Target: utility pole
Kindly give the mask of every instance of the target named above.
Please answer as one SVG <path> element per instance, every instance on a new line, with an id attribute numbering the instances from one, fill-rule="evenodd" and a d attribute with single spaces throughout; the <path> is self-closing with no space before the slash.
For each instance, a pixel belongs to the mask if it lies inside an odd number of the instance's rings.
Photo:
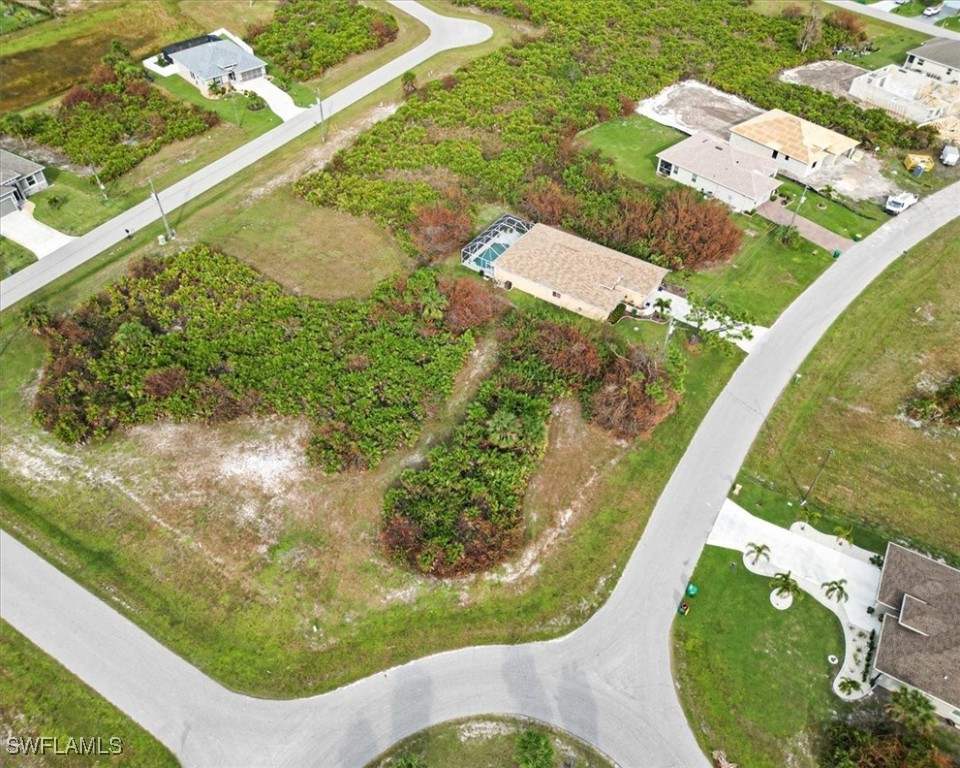
<path id="1" fill-rule="evenodd" d="M 666 352 L 668 344 L 674 329 L 674 316 L 671 314 L 668 321 L 668 329 L 664 341 L 660 356 L 660 360 L 663 361 L 666 356 Z"/>
<path id="2" fill-rule="evenodd" d="M 799 199 L 796 207 L 794 211 L 791 219 L 790 228 L 794 227 L 800 206 L 805 200 L 805 196 L 808 188 L 805 184 L 803 191 Z"/>
<path id="3" fill-rule="evenodd" d="M 800 503 L 800 507 L 802 508 L 806 506 L 809 496 L 822 473 L 829 459 L 834 453 L 834 449 L 829 449 L 818 470 L 813 481 L 804 495 Z"/>
<path id="4" fill-rule="evenodd" d="M 324 119 L 322 101 L 320 96 L 319 87 L 315 88 L 316 104 L 319 114 L 319 123 L 321 127 L 321 138 L 322 142 L 326 143 L 326 126 Z"/>
<path id="5" fill-rule="evenodd" d="M 148 179 L 152 195 L 159 209 L 165 228 L 168 240 L 174 239 L 175 234 L 171 228 L 161 204 L 159 197 L 155 190 L 154 186 L 152 182 L 152 178 Z"/>
<path id="6" fill-rule="evenodd" d="M 105 185 L 101 181 L 98 175 L 96 168 L 92 162 L 92 161 L 88 154 L 87 157 L 88 163 L 90 167 L 95 178 L 97 184 L 105 202 L 109 201 L 105 189 Z"/>

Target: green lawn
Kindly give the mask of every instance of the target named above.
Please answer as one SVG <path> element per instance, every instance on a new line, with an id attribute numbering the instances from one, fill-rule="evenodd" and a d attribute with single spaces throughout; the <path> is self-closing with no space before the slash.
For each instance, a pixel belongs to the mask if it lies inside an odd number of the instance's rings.
<path id="1" fill-rule="evenodd" d="M 420 732 L 406 739 L 370 763 L 366 768 L 394 768 L 396 760 L 404 756 L 417 756 L 423 760 L 423 768 L 514 768 L 518 765 L 516 757 L 516 743 L 520 734 L 527 730 L 549 733 L 555 752 L 554 767 L 571 766 L 578 768 L 612 768 L 613 764 L 588 745 L 571 735 L 532 721 L 492 715 L 487 717 L 448 722 Z"/>
<path id="2" fill-rule="evenodd" d="M 936 22 L 936 26 L 953 31 L 960 32 L 960 15 L 954 15 Z"/>
<path id="3" fill-rule="evenodd" d="M 927 6 L 917 0 L 910 0 L 908 2 L 896 7 L 891 13 L 899 16 L 908 17 L 913 17 L 920 16 Z"/>
<path id="4" fill-rule="evenodd" d="M 740 251 L 731 263 L 722 267 L 698 273 L 677 273 L 669 276 L 667 281 L 684 285 L 701 296 L 714 298 L 722 301 L 732 308 L 749 312 L 760 325 L 770 325 L 789 304 L 834 261 L 825 250 L 804 241 L 795 249 L 780 244 L 774 234 L 775 225 L 755 215 L 751 217 L 738 215 L 734 218 L 748 234 Z"/>
<path id="5" fill-rule="evenodd" d="M 598 149 L 606 156 L 612 159 L 617 170 L 628 177 L 646 184 L 657 186 L 671 186 L 671 180 L 657 175 L 657 153 L 684 139 L 686 135 L 675 129 L 662 125 L 647 117 L 638 114 L 607 121 L 581 134 L 591 147 Z"/>
<path id="6" fill-rule="evenodd" d="M 878 205 L 867 203 L 856 204 L 857 210 L 845 204 L 828 199 L 811 190 L 807 190 L 804 202 L 797 208 L 797 202 L 804 189 L 802 185 L 791 180 L 781 179 L 782 183 L 779 189 L 780 194 L 788 197 L 790 211 L 797 210 L 799 215 L 837 234 L 853 240 L 856 235 L 866 236 L 890 219 Z"/>
<path id="7" fill-rule="evenodd" d="M 0 35 L 4 35 L 47 19 L 49 15 L 36 9 L 5 0 L 0 0 Z"/>
<path id="8" fill-rule="evenodd" d="M 0 279 L 16 272 L 22 269 L 37 260 L 36 256 L 30 251 L 7 238 L 0 237 Z"/>
<path id="9" fill-rule="evenodd" d="M 956 297 L 960 295 L 960 221 L 954 221 L 918 245 L 893 265 L 844 312 L 800 369 L 800 379 L 788 387 L 762 430 L 745 465 L 748 476 L 796 501 L 804 494 L 829 448 L 835 450 L 810 496 L 810 503 L 834 519 L 852 520 L 887 535 L 903 537 L 940 554 L 960 560 L 960 530 L 946 510 L 954 510 L 960 489 L 960 435 L 948 429 L 915 428 L 900 417 L 906 402 L 916 394 L 922 381 L 938 383 L 960 372 L 960 317 L 956 310 Z"/>
<path id="10" fill-rule="evenodd" d="M 770 605 L 767 579 L 750 573 L 743 567 L 740 553 L 707 545 L 691 578 L 700 587 L 687 616 L 674 619 L 675 673 L 683 706 L 703 751 L 724 750 L 729 760 L 751 768 L 813 768 L 820 724 L 845 706 L 831 692 L 833 671 L 826 657 L 831 654 L 843 656 L 842 629 L 834 614 L 811 599 L 798 600 L 787 611 L 777 611 Z"/>
<path id="11" fill-rule="evenodd" d="M 121 753 L 110 756 L 60 754 L 43 758 L 8 757 L 9 765 L 54 766 L 65 768 L 108 765 L 120 768 L 158 768 L 180 764 L 164 746 L 96 692 L 31 643 L 5 621 L 0 621 L 0 722 L 4 723 L 4 755 L 12 755 L 7 737 L 57 737 L 59 750 L 67 750 L 70 739 L 100 738 L 103 750 L 111 750 L 110 738 L 120 738 Z"/>
<path id="12" fill-rule="evenodd" d="M 51 186 L 30 198 L 35 205 L 34 218 L 68 235 L 81 235 L 98 225 L 112 218 L 147 196 L 146 190 L 124 191 L 121 182 L 110 182 L 105 185 L 108 199 L 104 200 L 93 177 L 82 178 L 72 172 L 59 169 L 53 166 L 45 166 L 45 175 Z"/>
<path id="13" fill-rule="evenodd" d="M 222 120 L 236 126 L 239 125 L 247 141 L 283 123 L 268 107 L 257 111 L 246 110 L 248 99 L 239 92 L 225 98 L 213 99 L 203 96 L 196 87 L 178 75 L 163 77 L 151 72 L 156 85 L 180 101 L 191 103 L 218 114 Z"/>

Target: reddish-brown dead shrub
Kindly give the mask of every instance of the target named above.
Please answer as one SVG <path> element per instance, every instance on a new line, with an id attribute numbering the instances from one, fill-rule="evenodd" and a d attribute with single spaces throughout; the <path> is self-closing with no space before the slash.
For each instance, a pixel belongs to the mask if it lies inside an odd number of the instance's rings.
<path id="1" fill-rule="evenodd" d="M 826 16 L 825 23 L 838 29 L 846 30 L 851 40 L 860 41 L 866 39 L 866 28 L 864 22 L 856 13 L 841 9 L 832 12 Z"/>
<path id="2" fill-rule="evenodd" d="M 570 325 L 545 322 L 540 326 L 536 339 L 536 347 L 543 359 L 561 375 L 574 379 L 580 384 L 595 380 L 601 375 L 603 362 L 597 348 L 581 331 Z"/>
<path id="3" fill-rule="evenodd" d="M 631 116 L 635 111 L 638 103 L 633 99 L 627 96 L 620 96 L 619 99 L 621 116 Z"/>
<path id="4" fill-rule="evenodd" d="M 378 15 L 371 24 L 370 29 L 377 41 L 377 47 L 381 47 L 387 43 L 392 42 L 396 38 L 398 30 L 386 22 L 386 20 Z"/>
<path id="5" fill-rule="evenodd" d="M 664 196 L 653 222 L 653 249 L 662 255 L 668 266 L 694 270 L 726 262 L 738 251 L 742 242 L 743 233 L 731 219 L 725 206 L 717 200 L 700 201 L 692 189 L 682 187 L 669 190 Z"/>
<path id="6" fill-rule="evenodd" d="M 593 420 L 600 426 L 623 438 L 646 436 L 675 410 L 679 397 L 669 386 L 669 379 L 659 368 L 654 360 L 640 348 L 633 348 L 628 358 L 618 357 L 609 368 L 600 388 L 592 398 Z"/>
<path id="7" fill-rule="evenodd" d="M 460 335 L 467 330 L 481 326 L 493 319 L 496 313 L 496 306 L 492 292 L 487 285 L 476 280 L 463 278 L 439 284 L 440 291 L 446 296 L 448 303 L 445 319 L 447 326 L 452 333 Z"/>
<path id="8" fill-rule="evenodd" d="M 468 215 L 462 211 L 453 209 L 441 203 L 420 207 L 410 228 L 411 238 L 419 251 L 431 261 L 448 254 L 463 245 L 469 236 L 472 224 Z"/>
<path id="9" fill-rule="evenodd" d="M 144 379 L 144 393 L 149 397 L 156 399 L 163 399 L 184 388 L 188 381 L 187 371 L 180 366 L 173 366 L 167 368 L 151 372 Z"/>
<path id="10" fill-rule="evenodd" d="M 798 19 L 804 17 L 804 10 L 802 6 L 795 4 L 791 4 L 782 9 L 781 15 L 785 18 L 794 19 Z"/>
<path id="11" fill-rule="evenodd" d="M 542 176 L 526 188 L 524 198 L 520 205 L 522 212 L 538 221 L 548 225 L 560 224 L 564 219 L 576 216 L 580 208 L 580 203 L 573 195 L 566 193 L 559 183 L 553 180 Z"/>

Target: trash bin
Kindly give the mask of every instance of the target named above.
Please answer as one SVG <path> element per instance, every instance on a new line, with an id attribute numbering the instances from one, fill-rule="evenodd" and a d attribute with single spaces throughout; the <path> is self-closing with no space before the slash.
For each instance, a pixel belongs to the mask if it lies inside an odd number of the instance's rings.
<path id="1" fill-rule="evenodd" d="M 839 250 L 834 250 L 832 255 L 834 259 L 838 259 L 841 255 L 841 251 Z"/>
<path id="2" fill-rule="evenodd" d="M 856 242 L 860 242 L 863 238 L 864 237 L 860 234 L 854 234 L 852 239 Z"/>
<path id="3" fill-rule="evenodd" d="M 686 590 L 686 595 L 690 597 L 694 597 L 698 591 L 698 587 L 692 583 L 688 583 Z"/>

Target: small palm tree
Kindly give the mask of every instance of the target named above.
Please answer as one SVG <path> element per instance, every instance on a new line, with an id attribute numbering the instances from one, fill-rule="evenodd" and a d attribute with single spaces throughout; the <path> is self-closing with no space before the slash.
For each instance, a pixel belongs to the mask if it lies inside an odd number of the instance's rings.
<path id="1" fill-rule="evenodd" d="M 776 573 L 769 583 L 770 586 L 779 597 L 794 597 L 799 598 L 801 594 L 798 582 L 792 576 L 792 571 L 780 572 Z"/>
<path id="2" fill-rule="evenodd" d="M 936 722 L 934 706 L 925 695 L 916 689 L 908 688 L 900 688 L 892 694 L 886 709 L 891 718 L 904 726 L 907 730 L 922 734 L 930 733 Z"/>
<path id="3" fill-rule="evenodd" d="M 395 759 L 393 763 L 393 768 L 427 768 L 427 764 L 421 756 L 411 753 L 406 753 Z"/>
<path id="4" fill-rule="evenodd" d="M 852 546 L 853 542 L 853 530 L 852 526 L 846 528 L 839 526 L 834 529 L 834 534 L 836 535 L 838 543 L 842 543 L 845 542 Z"/>
<path id="5" fill-rule="evenodd" d="M 760 558 L 762 557 L 769 561 L 770 559 L 769 555 L 770 549 L 768 545 L 751 542 L 747 546 L 747 555 L 752 557 L 751 562 L 752 564 L 756 565 Z"/>
<path id="6" fill-rule="evenodd" d="M 669 311 L 672 303 L 671 300 L 663 297 L 658 297 L 653 304 L 656 311 L 660 316 L 665 317 Z"/>
<path id="7" fill-rule="evenodd" d="M 509 449 L 516 445 L 519 440 L 519 435 L 521 424 L 519 419 L 511 412 L 501 409 L 494 413 L 487 423 L 489 441 L 495 446 L 502 449 Z"/>
<path id="8" fill-rule="evenodd" d="M 825 582 L 821 585 L 825 590 L 826 595 L 828 599 L 832 598 L 838 602 L 844 602 L 849 600 L 849 595 L 845 587 L 847 579 L 841 579 Z"/>
<path id="9" fill-rule="evenodd" d="M 848 695 L 860 691 L 862 687 L 860 682 L 850 677 L 842 677 L 838 683 L 838 688 L 842 694 Z"/>
<path id="10" fill-rule="evenodd" d="M 811 524 L 820 519 L 821 513 L 812 509 L 806 505 L 801 506 L 801 515 L 805 524 Z"/>

